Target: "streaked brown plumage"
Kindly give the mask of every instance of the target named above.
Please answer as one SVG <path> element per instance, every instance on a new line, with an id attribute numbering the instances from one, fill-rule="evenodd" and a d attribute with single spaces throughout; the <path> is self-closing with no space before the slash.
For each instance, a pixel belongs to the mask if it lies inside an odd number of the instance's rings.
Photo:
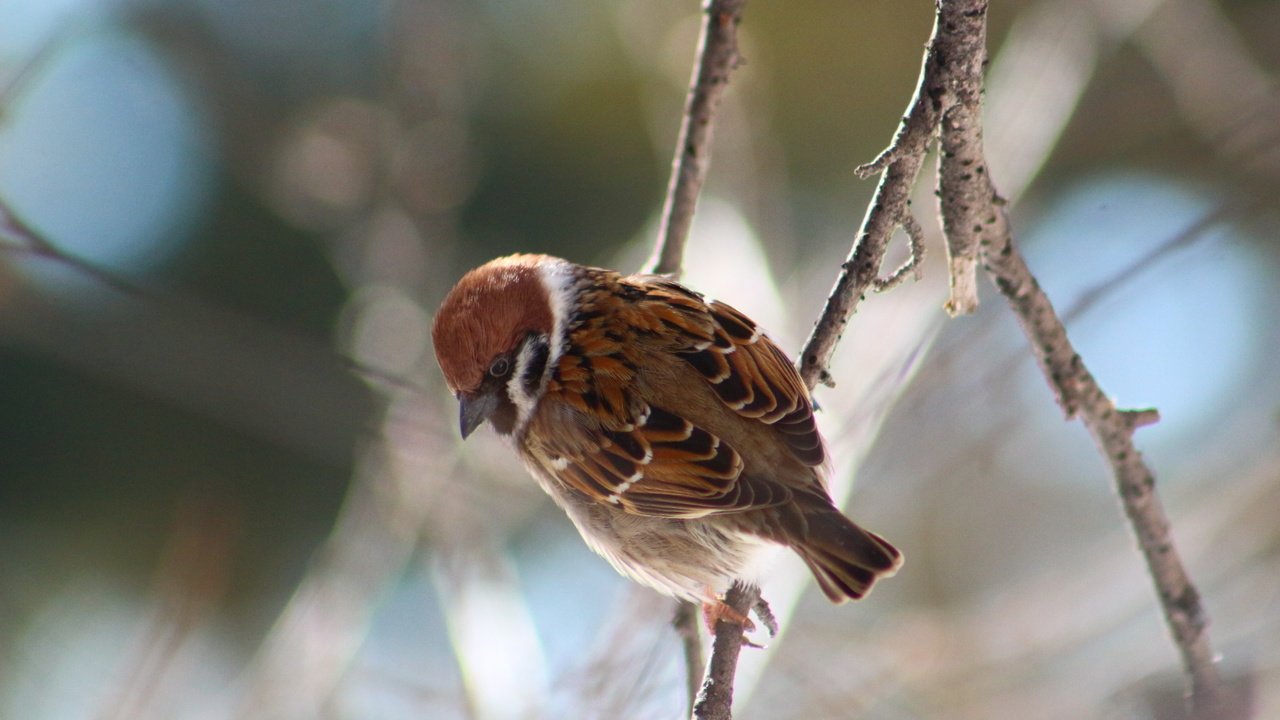
<path id="1" fill-rule="evenodd" d="M 832 505 L 823 478 L 825 451 L 813 419 L 811 398 L 790 361 L 751 320 L 722 302 L 711 301 L 662 276 L 628 276 L 540 255 L 518 255 L 497 259 L 464 275 L 442 304 L 433 329 L 436 353 L 446 380 L 459 399 L 464 438 L 486 419 L 511 440 L 526 466 L 575 523 L 587 543 L 624 574 L 670 595 L 705 603 L 734 580 L 750 578 L 753 554 L 763 540 L 791 548 L 806 562 L 826 595 L 835 603 L 864 596 L 878 577 L 896 572 L 902 557 L 889 543 L 851 522 Z"/>

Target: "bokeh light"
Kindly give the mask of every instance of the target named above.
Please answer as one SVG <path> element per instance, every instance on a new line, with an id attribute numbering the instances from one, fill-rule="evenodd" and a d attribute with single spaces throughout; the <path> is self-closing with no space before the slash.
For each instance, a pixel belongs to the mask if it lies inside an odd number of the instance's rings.
<path id="1" fill-rule="evenodd" d="M 44 65 L 34 69 L 22 88 L 21 101 L 8 109 L 0 135 L 0 195 L 28 222 L 70 254 L 130 275 L 142 275 L 161 266 L 180 249 L 207 206 L 212 188 L 211 142 L 202 113 L 181 79 L 143 37 L 108 24 L 60 41 Z"/>

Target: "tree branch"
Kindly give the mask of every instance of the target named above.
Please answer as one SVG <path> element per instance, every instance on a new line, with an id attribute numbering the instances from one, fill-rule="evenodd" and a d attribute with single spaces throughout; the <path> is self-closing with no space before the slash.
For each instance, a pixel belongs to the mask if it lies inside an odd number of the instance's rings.
<path id="1" fill-rule="evenodd" d="M 986 170 L 981 131 L 982 72 L 986 58 L 986 0 L 937 0 L 937 18 L 916 94 L 890 148 L 862 171 L 884 173 L 851 255 L 844 265 L 820 318 L 802 352 L 801 371 L 807 385 L 831 381 L 826 370 L 842 329 L 868 288 L 877 286 L 882 259 L 890 237 L 909 214 L 908 198 L 934 133 L 940 132 L 939 205 L 950 258 L 952 296 L 945 307 L 953 316 L 977 309 L 975 273 L 979 255 L 990 278 L 1008 300 L 1030 342 L 1039 365 L 1068 418 L 1080 416 L 1109 465 L 1124 508 L 1156 586 L 1160 603 L 1190 680 L 1193 710 L 1201 717 L 1227 717 L 1232 713 L 1216 670 L 1207 630 L 1208 616 L 1174 546 L 1167 517 L 1154 490 L 1154 475 L 1132 443 L 1135 429 L 1158 420 L 1155 410 L 1121 410 L 1107 397 L 1069 341 L 1064 326 L 1014 244 L 1004 205 Z"/>
<path id="2" fill-rule="evenodd" d="M 699 196 L 710 166 L 712 132 L 717 111 L 731 72 L 740 62 L 737 44 L 737 33 L 746 0 L 706 0 L 696 57 L 674 154 L 658 238 L 653 252 L 642 272 L 674 275 L 680 275 L 683 255 Z M 695 717 L 730 718 L 733 680 L 743 630 L 737 627 L 737 643 L 720 642 L 719 630 L 710 663 L 720 673 L 713 693 L 702 682 L 702 648 L 697 619 L 699 609 L 691 603 L 680 602 L 673 622 L 683 644 L 690 709 Z M 716 713 L 709 717 L 698 712 Z"/>
<path id="3" fill-rule="evenodd" d="M 688 710 L 692 714 L 702 682 L 703 657 L 698 618 L 699 613 L 697 605 L 689 601 L 682 600 L 677 602 L 677 607 L 673 622 L 674 627 L 681 638 L 684 656 L 686 685 L 688 700 Z"/>
<path id="4" fill-rule="evenodd" d="M 992 202 L 990 206 L 999 218 L 999 230 L 983 253 L 984 268 L 1014 310 L 1045 376 L 1068 416 L 1078 416 L 1088 429 L 1109 467 L 1125 512 L 1152 577 L 1166 621 L 1190 679 L 1192 706 L 1198 717 L 1232 717 L 1215 664 L 1208 631 L 1209 617 L 1173 543 L 1171 524 L 1156 493 L 1154 475 L 1132 442 L 1135 429 L 1158 421 L 1155 409 L 1122 410 L 1105 394 L 1069 341 L 1064 326 L 1013 242 L 1003 210 Z"/>
<path id="5" fill-rule="evenodd" d="M 122 294 L 137 299 L 147 299 L 153 297 L 149 292 L 115 274 L 103 266 L 67 252 L 58 246 L 22 219 L 4 200 L 0 198 L 0 253 L 26 254 L 59 263 L 97 282 Z"/>
<path id="6" fill-rule="evenodd" d="M 1121 500 L 1154 580 L 1164 614 L 1191 680 L 1193 709 L 1204 717 L 1227 710 L 1206 629 L 1209 619 L 1172 543 L 1169 522 L 1154 491 L 1154 476 L 1132 443 L 1135 429 L 1159 420 L 1155 410 L 1119 410 L 1101 389 L 1069 341 L 1064 326 L 1015 247 L 1004 206 L 987 172 L 982 140 L 981 105 L 985 60 L 987 0 L 937 0 L 937 15 L 916 92 L 889 148 L 858 172 L 864 175 L 883 173 L 851 251 L 800 357 L 800 371 L 808 387 L 831 382 L 827 367 L 844 328 L 868 289 L 887 290 L 917 268 L 924 250 L 919 226 L 910 213 L 910 196 L 935 133 L 940 137 L 938 186 L 939 208 L 949 255 L 951 295 L 945 307 L 952 316 L 977 310 L 976 273 L 978 258 L 1019 319 L 1039 365 L 1068 418 L 1080 416 L 1109 463 Z M 654 272 L 677 272 L 694 205 L 706 171 L 710 115 L 736 57 L 733 37 L 742 4 L 710 2 L 707 6 L 699 63 L 679 140 L 659 244 L 649 267 Z M 731 717 L 732 683 L 744 628 L 723 621 L 717 623 L 712 657 L 692 715 L 698 720 L 724 720 Z M 890 238 L 902 226 L 911 242 L 911 259 L 886 279 L 879 276 Z M 725 601 L 743 615 L 755 604 L 759 592 L 734 584 Z"/>
<path id="7" fill-rule="evenodd" d="M 983 165 L 981 131 L 977 126 L 981 81 L 980 63 L 956 63 L 953 85 L 964 90 L 959 102 L 943 116 L 940 203 L 950 244 L 971 246 L 981 240 L 985 270 L 1014 310 L 1042 370 L 1067 417 L 1080 416 L 1110 466 L 1124 506 L 1156 584 L 1165 614 L 1192 681 L 1193 697 L 1198 708 L 1218 693 L 1219 684 L 1205 627 L 1208 621 L 1195 589 L 1172 544 L 1169 522 L 1154 491 L 1154 477 L 1133 444 L 1134 429 L 1159 419 L 1154 410 L 1138 411 L 1118 410 L 1102 390 L 1072 345 L 1061 321 L 1015 245 L 1004 208 Z M 941 5 L 953 9 L 951 21 L 960 24 L 963 32 L 977 48 L 985 45 L 985 0 L 966 0 Z M 963 219 L 947 224 L 947 217 Z M 962 236 L 954 243 L 951 233 Z"/>
<path id="8" fill-rule="evenodd" d="M 986 0 L 944 0 L 939 3 L 939 20 L 963 38 L 969 54 L 946 66 L 947 86 L 954 90 L 955 104 L 943 113 L 941 137 L 942 146 L 939 201 L 953 261 L 971 262 L 975 247 L 980 247 L 985 270 L 1013 309 L 1044 374 L 1067 417 L 1080 416 L 1110 468 L 1124 508 L 1154 582 L 1163 612 L 1190 679 L 1193 711 L 1200 717 L 1227 717 L 1229 712 L 1207 632 L 1208 616 L 1174 546 L 1169 521 L 1154 488 L 1154 475 L 1132 442 L 1135 429 L 1158 420 L 1155 410 L 1119 410 L 1098 384 L 1071 343 L 1060 319 L 1015 245 L 1004 207 L 985 168 L 980 127 L 982 75 L 986 35 Z"/>
<path id="9" fill-rule="evenodd" d="M 744 643 L 744 626 L 722 616 L 716 623 L 713 631 L 714 637 L 711 655 L 697 699 L 694 704 L 692 720 L 732 720 L 733 685 L 740 651 Z M 760 601 L 759 589 L 735 582 L 725 595 L 724 603 L 745 618 Z"/>
<path id="10" fill-rule="evenodd" d="M 700 192 L 710 164 L 712 131 L 716 111 L 732 70 L 738 65 L 737 30 L 746 0 L 706 0 L 697 57 L 676 146 L 657 244 L 644 272 L 679 275 L 683 252 Z"/>
<path id="11" fill-rule="evenodd" d="M 819 382 L 833 385 L 827 368 L 845 326 L 868 289 L 876 286 L 884 256 L 893 233 L 905 223 L 910 211 L 910 196 L 941 115 L 944 87 L 938 82 L 939 74 L 934 68 L 943 63 L 948 44 L 940 24 L 936 24 L 924 59 L 917 91 L 891 145 L 872 162 L 859 168 L 858 173 L 864 177 L 883 171 L 879 185 L 865 215 L 852 250 L 844 264 L 822 312 L 800 354 L 800 374 L 811 391 Z"/>

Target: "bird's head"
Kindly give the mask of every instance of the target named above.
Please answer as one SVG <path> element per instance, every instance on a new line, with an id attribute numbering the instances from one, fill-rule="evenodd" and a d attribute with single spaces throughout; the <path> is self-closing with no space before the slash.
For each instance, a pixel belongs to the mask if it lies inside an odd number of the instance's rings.
<path id="1" fill-rule="evenodd" d="M 436 357 L 446 382 L 460 403 L 460 427 L 464 439 L 487 419 L 500 434 L 507 435 L 524 427 L 545 390 L 547 378 L 561 350 L 556 337 L 562 333 L 569 262 L 543 255 L 514 255 L 493 260 L 465 274 L 446 296 L 435 318 L 432 333 Z"/>

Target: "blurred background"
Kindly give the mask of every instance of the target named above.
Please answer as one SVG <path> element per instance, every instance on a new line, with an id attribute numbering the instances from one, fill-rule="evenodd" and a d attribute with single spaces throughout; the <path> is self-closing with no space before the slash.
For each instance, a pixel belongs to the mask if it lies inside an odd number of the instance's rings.
<path id="1" fill-rule="evenodd" d="M 461 445 L 427 332 L 436 303 L 464 270 L 500 254 L 532 250 L 626 270 L 639 268 L 652 242 L 700 19 L 695 1 L 299 0 L 5 0 L 0 18 L 0 717 L 28 720 L 75 718 L 677 718 L 684 712 L 683 670 L 668 601 L 627 584 L 586 548 L 490 430 Z M 1123 407 L 1159 407 L 1163 421 L 1136 436 L 1157 475 L 1179 547 L 1206 600 L 1223 674 L 1249 697 L 1257 717 L 1280 717 L 1280 336 L 1280 94 L 1280 4 L 1264 0 L 1026 0 L 992 4 L 986 138 L 994 182 L 1011 203 L 1015 233 L 1094 374 Z M 946 282 L 928 169 L 914 208 L 931 235 L 924 279 L 863 303 L 842 344 L 820 418 L 838 463 L 832 484 L 857 519 L 905 549 L 906 568 L 860 604 L 832 608 L 789 556 L 764 588 L 785 628 L 767 651 L 748 651 L 738 683 L 739 718 L 1181 718 L 1178 661 L 1102 462 L 1081 425 L 1061 417 L 1003 300 L 986 286 L 977 316 L 945 320 Z M 723 107 L 712 169 L 686 259 L 688 283 L 748 312 L 792 353 L 799 349 L 846 254 L 874 185 L 853 173 L 887 144 L 914 88 L 933 3 L 753 1 L 747 7 L 739 68 Z"/>

